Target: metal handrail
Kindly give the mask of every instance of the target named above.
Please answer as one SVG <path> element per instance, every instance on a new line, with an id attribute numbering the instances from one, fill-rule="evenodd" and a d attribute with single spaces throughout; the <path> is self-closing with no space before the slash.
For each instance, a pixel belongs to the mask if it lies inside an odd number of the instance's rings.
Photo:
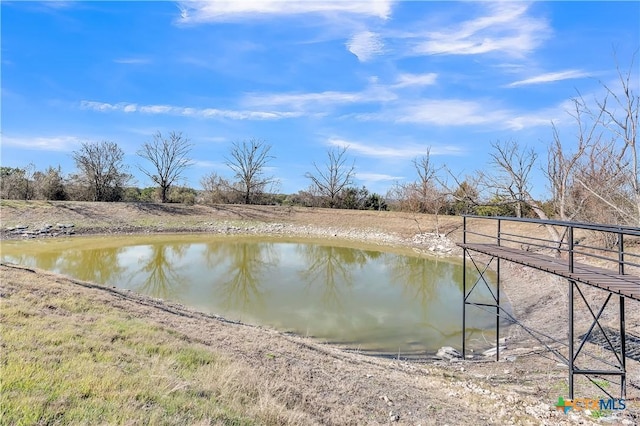
<path id="1" fill-rule="evenodd" d="M 569 227 L 607 232 L 612 232 L 619 231 L 627 235 L 631 235 L 640 237 L 640 228 L 636 227 L 621 225 L 599 224 L 579 222 L 542 219 L 495 216 L 464 215 L 462 216 L 466 218 L 492 220 L 496 220 L 500 221 L 504 220 L 516 222 L 521 222 L 536 223 L 542 225 L 547 225 Z"/>
<path id="2" fill-rule="evenodd" d="M 463 231 L 463 240 L 467 242 L 467 235 L 473 235 L 494 240 L 498 247 L 504 243 L 526 244 L 530 247 L 554 250 L 558 253 L 566 253 L 568 258 L 569 270 L 573 271 L 576 256 L 584 256 L 589 258 L 602 260 L 616 264 L 620 275 L 625 275 L 625 266 L 640 267 L 640 264 L 632 261 L 640 258 L 639 254 L 627 252 L 624 247 L 625 236 L 640 237 L 640 228 L 620 225 L 614 225 L 538 219 L 494 216 L 463 215 L 464 226 Z M 565 228 L 560 242 L 550 238 L 541 238 L 536 236 L 516 234 L 504 230 L 503 222 L 520 222 Z M 579 244 L 574 237 L 574 229 L 594 231 L 615 235 L 616 240 L 615 249 L 603 246 L 597 247 L 589 245 Z M 471 230 L 467 219 L 492 220 L 497 221 L 497 228 L 495 234 L 488 234 Z M 602 252 L 613 254 L 617 253 L 617 259 L 603 256 Z M 585 249 L 597 250 L 602 254 L 588 253 Z"/>

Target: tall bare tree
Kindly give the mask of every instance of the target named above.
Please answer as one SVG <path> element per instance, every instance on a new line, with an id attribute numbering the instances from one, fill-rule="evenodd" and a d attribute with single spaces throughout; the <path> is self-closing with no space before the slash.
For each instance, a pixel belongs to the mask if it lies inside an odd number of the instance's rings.
<path id="1" fill-rule="evenodd" d="M 549 149 L 549 167 L 547 175 L 561 219 L 574 218 L 585 221 L 619 223 L 640 226 L 640 169 L 637 146 L 637 135 L 640 99 L 634 91 L 634 63 L 636 58 L 634 54 L 629 71 L 624 72 L 617 64 L 617 83 L 608 84 L 602 83 L 605 95 L 592 100 L 586 99 L 580 95 L 573 100 L 574 110 L 569 113 L 575 121 L 577 149 L 571 154 L 566 154 L 557 132 L 554 127 L 554 141 Z"/>
<path id="2" fill-rule="evenodd" d="M 348 164 L 346 155 L 347 146 L 341 149 L 333 148 L 327 150 L 328 162 L 321 167 L 314 162 L 315 173 L 308 172 L 304 175 L 313 182 L 311 183 L 317 190 L 320 195 L 328 200 L 329 207 L 334 208 L 336 205 L 338 196 L 343 189 L 352 184 L 355 174 L 355 163 Z"/>
<path id="3" fill-rule="evenodd" d="M 517 217 L 522 217 L 523 205 L 530 205 L 533 200 L 530 194 L 531 185 L 530 174 L 533 167 L 536 163 L 537 155 L 533 149 L 525 150 L 515 141 L 511 140 L 506 142 L 491 142 L 491 163 L 495 170 L 495 174 L 481 173 L 484 185 L 498 195 L 507 198 L 510 202 L 514 204 Z"/>
<path id="4" fill-rule="evenodd" d="M 88 186 L 90 196 L 93 201 L 119 201 L 122 197 L 124 188 L 131 178 L 131 175 L 127 171 L 128 167 L 124 163 L 124 153 L 117 143 L 108 141 L 103 141 L 99 142 L 84 142 L 77 151 L 73 151 L 72 156 L 79 171 L 78 176 L 83 183 Z"/>
<path id="5" fill-rule="evenodd" d="M 575 175 L 582 165 L 585 152 L 590 148 L 599 137 L 596 126 L 584 127 L 580 103 L 574 98 L 574 112 L 570 113 L 576 121 L 580 129 L 577 145 L 573 152 L 567 151 L 562 143 L 557 127 L 552 123 L 554 139 L 548 148 L 547 169 L 543 170 L 548 180 L 555 212 L 561 220 L 572 220 L 579 215 L 585 204 L 586 199 L 575 192 Z"/>
<path id="6" fill-rule="evenodd" d="M 612 214 L 618 217 L 624 223 L 640 227 L 640 167 L 637 143 L 637 135 L 639 119 L 640 97 L 633 89 L 638 77 L 633 71 L 637 52 L 633 55 L 628 72 L 622 71 L 616 59 L 616 69 L 618 76 L 618 87 L 602 83 L 606 93 L 602 99 L 595 99 L 596 107 L 592 111 L 584 100 L 582 106 L 596 123 L 600 124 L 610 138 L 608 142 L 594 146 L 591 157 L 596 161 L 593 177 L 607 178 L 601 182 L 609 185 L 597 185 L 582 178 L 576 179 L 579 185 L 606 206 Z"/>
<path id="7" fill-rule="evenodd" d="M 163 137 L 159 130 L 153 137 L 153 141 L 144 143 L 141 148 L 136 154 L 151 163 L 151 167 L 147 169 L 139 166 L 140 170 L 151 179 L 160 189 L 161 201 L 163 203 L 167 202 L 169 190 L 176 181 L 181 178 L 185 170 L 193 164 L 189 156 L 189 154 L 193 146 L 187 137 L 183 136 L 182 132 L 170 132 L 167 137 Z"/>
<path id="8" fill-rule="evenodd" d="M 275 158 L 269 154 L 271 146 L 261 139 L 251 138 L 253 139 L 233 142 L 229 157 L 225 158 L 225 164 L 235 173 L 235 177 L 238 181 L 240 189 L 243 195 L 243 200 L 245 204 L 251 204 L 254 200 L 256 195 L 264 192 L 267 186 L 276 182 L 275 178 L 271 176 L 265 176 L 265 169 L 270 161 Z"/>

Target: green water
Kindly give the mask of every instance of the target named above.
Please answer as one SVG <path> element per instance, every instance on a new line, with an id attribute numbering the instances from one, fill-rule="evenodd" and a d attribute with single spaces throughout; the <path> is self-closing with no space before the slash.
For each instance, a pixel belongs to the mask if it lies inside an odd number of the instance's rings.
<path id="1" fill-rule="evenodd" d="M 418 256 L 409 249 L 386 249 L 382 251 L 377 247 L 324 241 L 205 235 L 135 235 L 137 236 L 90 237 L 2 242 L 1 261 L 26 265 L 181 303 L 199 310 L 248 323 L 268 326 L 361 350 L 408 355 L 434 351 L 445 345 L 459 347 L 461 335 L 462 289 L 462 263 Z M 468 329 L 490 329 L 496 322 L 492 313 L 475 310 L 467 315 Z M 478 275 L 468 269 L 468 283 L 474 283 Z M 487 292 L 478 296 L 489 300 Z"/>

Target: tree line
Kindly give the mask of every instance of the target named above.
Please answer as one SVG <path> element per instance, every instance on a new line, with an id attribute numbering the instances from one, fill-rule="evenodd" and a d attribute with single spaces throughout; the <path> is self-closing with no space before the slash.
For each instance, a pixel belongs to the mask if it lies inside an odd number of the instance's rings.
<path id="1" fill-rule="evenodd" d="M 181 185 L 184 171 L 194 164 L 190 156 L 193 145 L 181 132 L 157 133 L 136 152 L 142 163 L 136 167 L 154 182 L 155 187 L 141 189 L 131 185 L 132 178 L 122 150 L 115 142 L 84 142 L 72 155 L 77 171 L 64 177 L 60 167 L 37 171 L 32 164 L 22 168 L 0 167 L 0 197 L 12 199 L 82 200 L 101 201 L 148 201 L 198 203 L 281 204 L 317 207 L 403 211 L 437 214 L 469 214 L 548 218 L 640 226 L 640 185 L 637 140 L 639 97 L 634 91 L 633 65 L 627 73 L 617 67 L 618 85 L 614 88 L 602 82 L 603 96 L 587 100 L 579 93 L 571 101 L 572 109 L 567 113 L 575 125 L 570 144 L 552 122 L 553 139 L 546 144 L 546 157 L 514 140 L 496 141 L 490 144 L 490 164 L 465 176 L 457 175 L 444 164 L 436 164 L 427 146 L 423 155 L 412 160 L 415 177 L 413 181 L 395 183 L 384 196 L 355 185 L 355 161 L 348 158 L 348 147 L 327 149 L 325 162 L 313 162 L 305 176 L 309 181 L 309 187 L 294 194 L 278 194 L 278 178 L 268 174 L 269 164 L 274 158 L 271 145 L 257 138 L 233 142 L 223 161 L 233 176 L 227 179 L 214 171 L 200 179 L 201 191 Z M 541 200 L 534 196 L 532 177 L 536 169 L 542 171 L 546 181 L 547 197 Z"/>

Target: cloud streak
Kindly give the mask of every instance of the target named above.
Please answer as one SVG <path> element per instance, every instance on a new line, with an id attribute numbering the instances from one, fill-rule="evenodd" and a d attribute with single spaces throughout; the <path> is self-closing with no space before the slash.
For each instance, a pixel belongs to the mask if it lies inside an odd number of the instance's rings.
<path id="1" fill-rule="evenodd" d="M 368 182 L 384 182 L 402 180 L 406 177 L 403 176 L 394 176 L 386 174 L 373 173 L 365 172 L 355 172 L 358 179 Z"/>
<path id="2" fill-rule="evenodd" d="M 549 37 L 551 30 L 546 20 L 528 15 L 529 4 L 518 2 L 499 2 L 486 5 L 488 10 L 484 15 L 474 18 L 417 36 L 422 39 L 414 42 L 410 52 L 413 55 L 476 55 L 494 52 L 501 52 L 515 57 L 519 57 L 534 50 L 545 40 Z"/>
<path id="3" fill-rule="evenodd" d="M 426 74 L 399 74 L 397 78 L 397 82 L 391 87 L 397 88 L 401 88 L 413 86 L 420 86 L 435 85 L 438 74 L 434 73 L 428 73 Z"/>
<path id="4" fill-rule="evenodd" d="M 132 65 L 140 65 L 152 63 L 149 59 L 145 58 L 127 57 L 123 57 L 125 58 L 117 58 L 113 60 L 114 63 Z"/>
<path id="5" fill-rule="evenodd" d="M 113 112 L 136 113 L 159 115 L 170 115 L 211 119 L 252 120 L 276 120 L 299 117 L 304 114 L 300 112 L 272 111 L 234 110 L 211 108 L 197 108 L 166 105 L 140 105 L 133 103 L 122 103 L 112 104 L 103 102 L 89 101 L 84 100 L 79 104 L 82 109 L 100 112 Z"/>
<path id="6" fill-rule="evenodd" d="M 547 73 L 510 83 L 507 87 L 516 87 L 530 85 L 549 83 L 559 81 L 570 79 L 574 79 L 586 77 L 590 76 L 590 73 L 584 71 L 576 70 L 567 70 L 563 71 Z"/>
<path id="7" fill-rule="evenodd" d="M 392 2 L 388 0 L 348 1 L 294 1 L 272 0 L 251 0 L 247 1 L 231 0 L 210 0 L 208 1 L 184 1 L 179 3 L 180 14 L 179 23 L 190 24 L 244 20 L 264 16 L 281 16 L 307 14 L 346 14 L 387 19 L 390 15 Z"/>
<path id="8" fill-rule="evenodd" d="M 243 100 L 243 104 L 252 107 L 276 107 L 285 106 L 292 109 L 301 110 L 320 105 L 333 105 L 362 103 L 383 102 L 395 100 L 398 96 L 381 86 L 373 86 L 360 92 L 347 92 L 333 91 L 302 93 L 264 94 L 253 93 L 246 96 Z"/>
<path id="9" fill-rule="evenodd" d="M 70 151 L 78 147 L 82 143 L 83 139 L 75 136 L 70 136 L 66 135 L 62 136 L 44 137 L 15 137 L 2 135 L 2 144 L 6 146 L 11 146 L 25 149 L 43 151 L 65 152 Z"/>
<path id="10" fill-rule="evenodd" d="M 334 137 L 328 139 L 327 144 L 331 146 L 346 148 L 350 151 L 366 157 L 380 158 L 387 159 L 391 158 L 396 159 L 409 159 L 424 155 L 429 151 L 431 155 L 459 154 L 463 152 L 459 147 L 449 146 L 431 146 L 427 144 L 404 144 L 401 146 L 383 146 L 352 141 Z"/>

